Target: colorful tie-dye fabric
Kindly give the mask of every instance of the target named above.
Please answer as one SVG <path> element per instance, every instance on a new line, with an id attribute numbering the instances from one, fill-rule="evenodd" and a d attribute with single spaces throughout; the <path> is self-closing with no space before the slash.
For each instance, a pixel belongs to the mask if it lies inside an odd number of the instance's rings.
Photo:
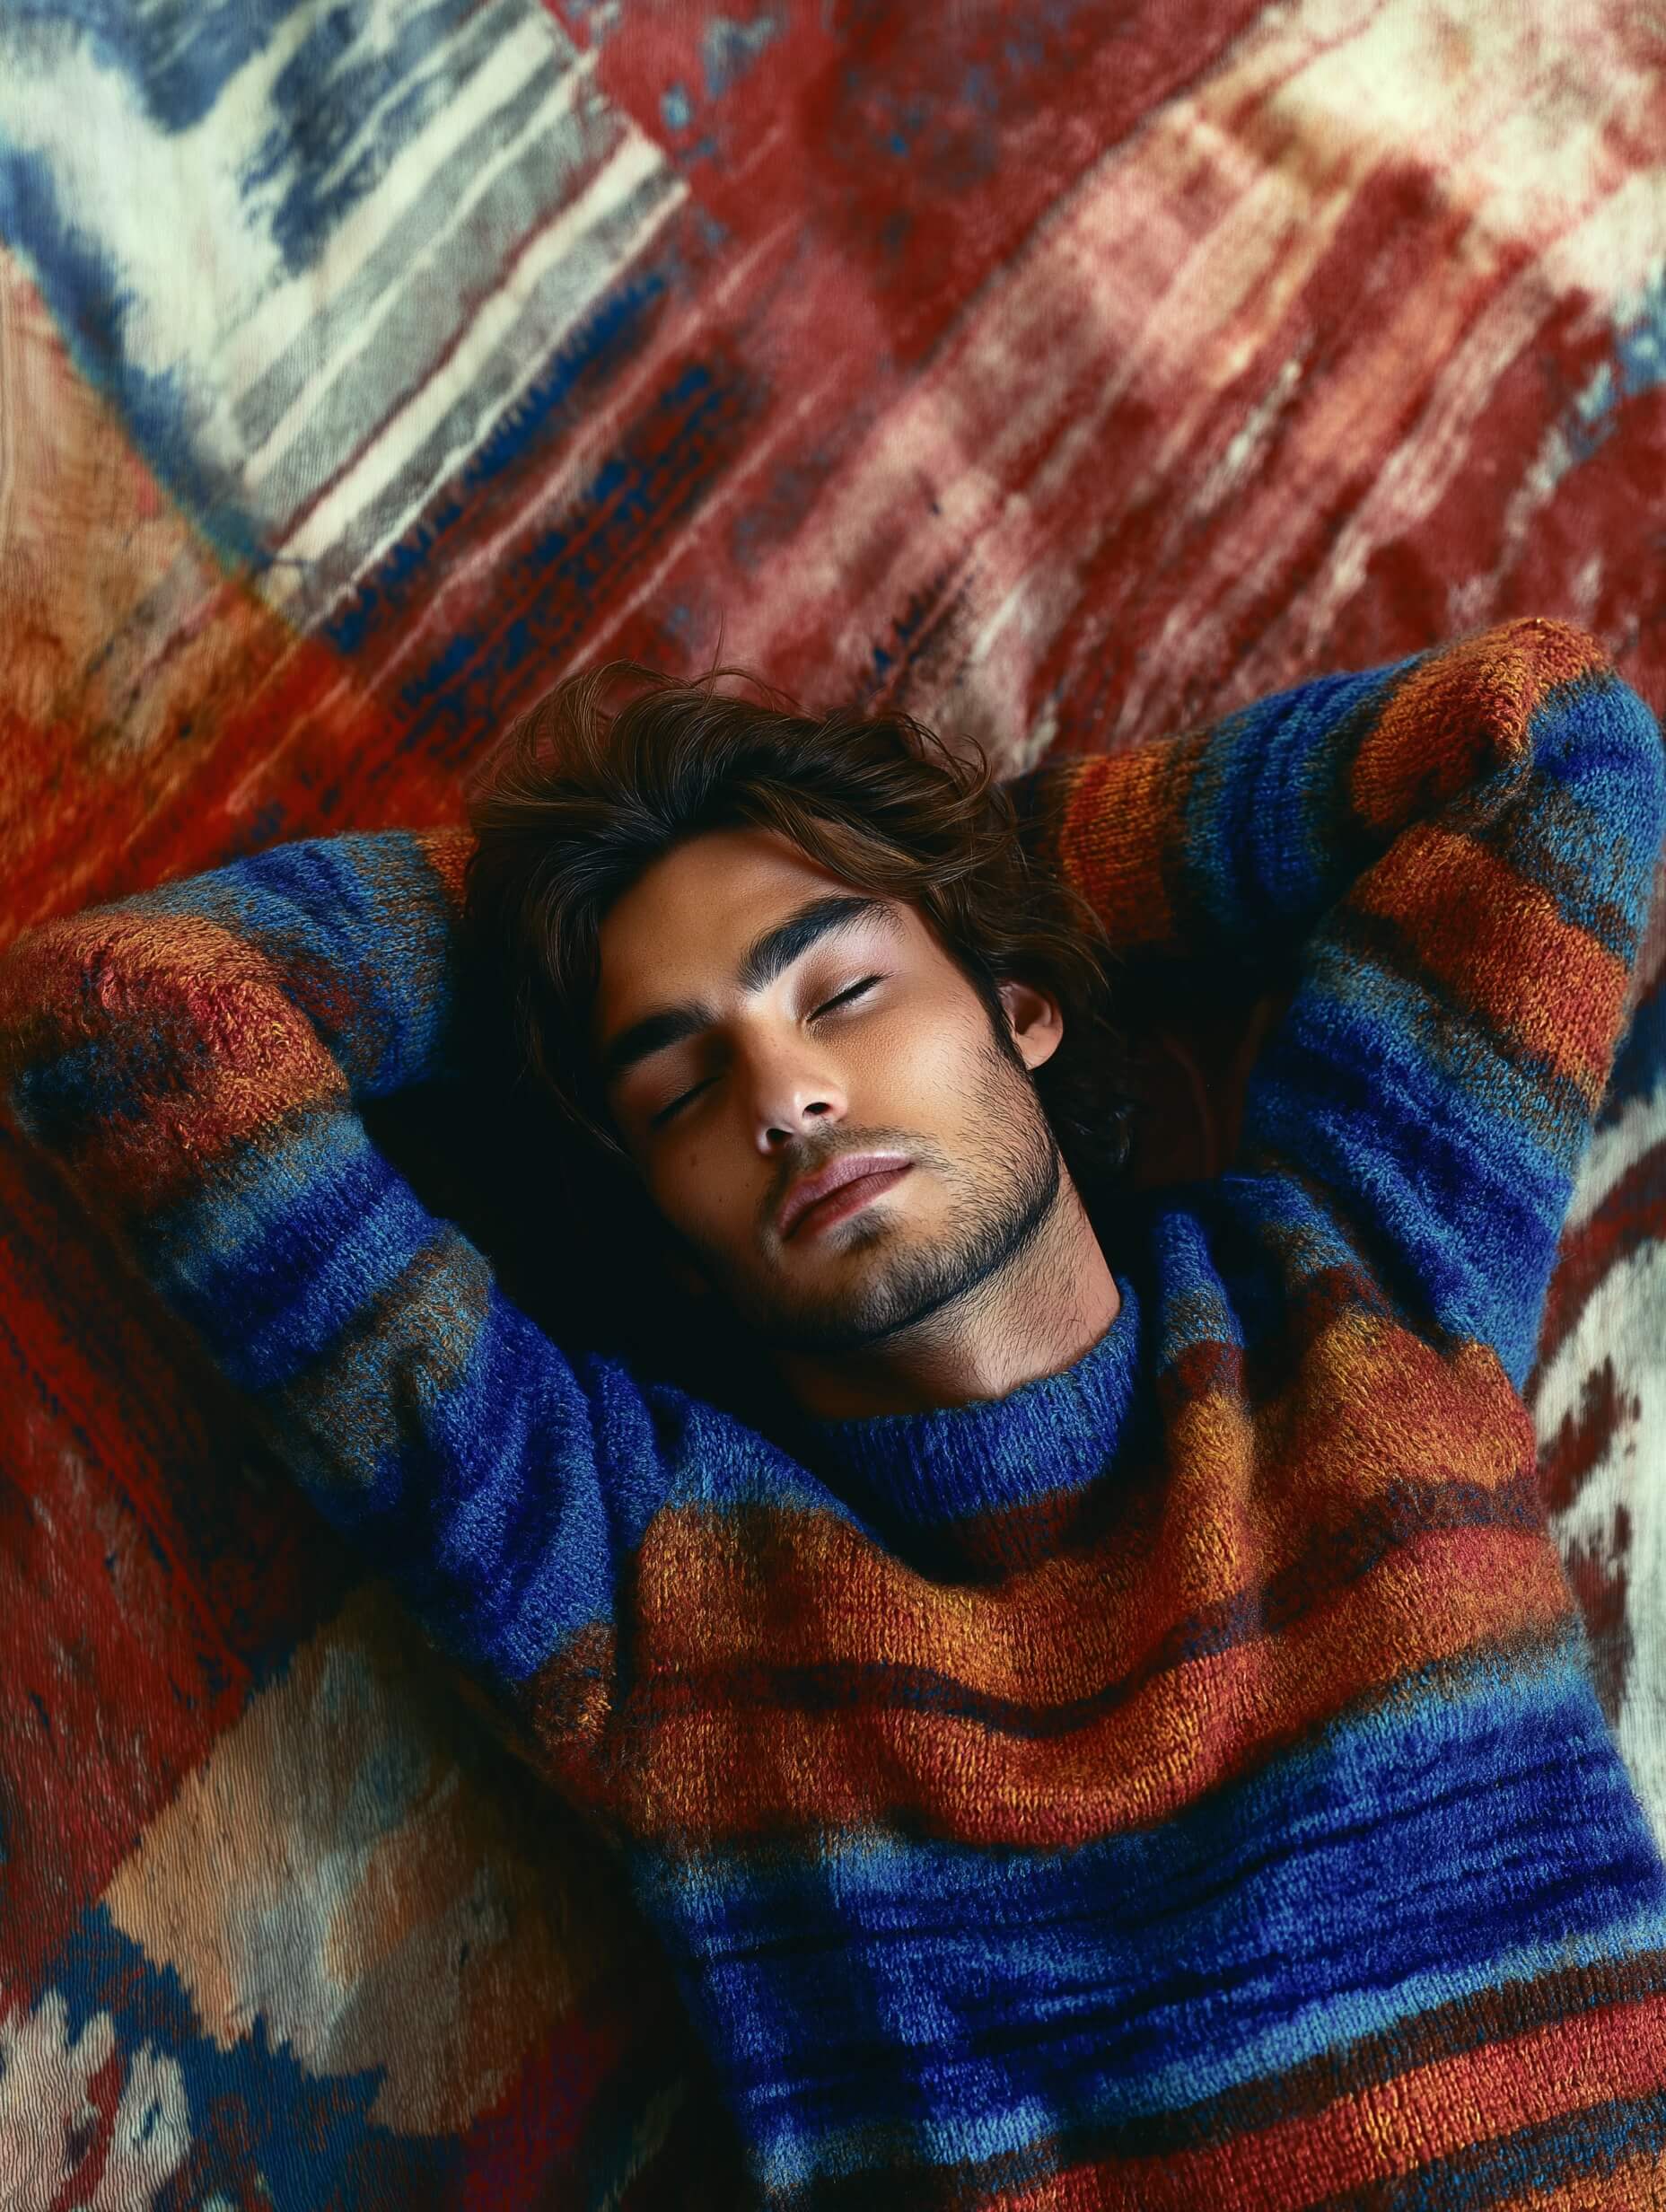
<path id="1" fill-rule="evenodd" d="M 1316 680 L 1189 737 L 1030 772 L 1015 794 L 1037 847 L 1092 899 L 1129 955 L 1296 975 L 1289 1003 L 1256 1062 L 1229 1172 L 1107 1205 L 1100 1231 L 1122 1294 L 1113 1327 L 1079 1363 L 1000 1400 L 913 1418 L 762 1425 L 612 1356 L 557 1347 L 371 1140 L 367 1102 L 465 1069 L 461 833 L 380 832 L 294 843 L 24 935 L 0 967 L 0 1031 L 18 1125 L 66 1163 L 329 1520 L 352 1536 L 505 1712 L 536 1768 L 625 1864 L 634 1896 L 672 1961 L 761 2203 L 1167 2208 L 1214 2202 L 1292 2212 L 1375 2195 L 1523 2208 L 1552 2190 L 1618 2208 L 1666 2177 L 1666 1868 L 1597 1700 L 1583 1625 L 1545 1523 L 1526 1381 L 1564 1216 L 1609 1077 L 1666 822 L 1666 755 L 1655 720 L 1580 632 L 1531 619 L 1368 675 Z"/>
<path id="2" fill-rule="evenodd" d="M 1656 492 L 1666 461 L 1666 40 L 1626 0 L 1455 12 L 1418 0 L 1172 6 L 802 7 L 619 0 L 28 2 L 0 10 L 0 876 L 13 930 L 301 836 L 458 820 L 457 776 L 500 722 L 567 664 L 618 650 L 682 667 L 721 647 L 819 702 L 891 698 L 1022 770 L 1206 720 L 1324 667 L 1377 665 L 1513 613 L 1563 615 L 1599 634 L 1645 699 L 1666 697 Z M 320 1537 L 188 1334 L 157 1314 L 44 1155 L 0 1134 L 6 1382 L 0 1390 L 0 2156 L 22 2164 L 25 2203 L 326 2206 L 736 2202 L 709 2081 L 644 1923 L 605 1866 L 488 1743 L 386 1594 Z M 1601 1703 L 1657 1837 L 1666 1837 L 1662 961 L 1659 909 L 1634 972 L 1634 1014 L 1575 1188 L 1527 1387 L 1553 1531 L 1588 1628 Z M 1196 1150 L 1223 1154 L 1205 1098 Z"/>

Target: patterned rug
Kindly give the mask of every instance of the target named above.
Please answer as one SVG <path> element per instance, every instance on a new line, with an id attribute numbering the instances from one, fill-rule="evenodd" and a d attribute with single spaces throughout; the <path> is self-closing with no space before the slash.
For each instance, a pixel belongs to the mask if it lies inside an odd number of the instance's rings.
<path id="1" fill-rule="evenodd" d="M 1516 612 L 1565 616 L 1595 629 L 1657 711 L 1666 698 L 1666 20 L 1628 0 L 965 0 L 925 9 L 860 0 L 9 0 L 0 24 L 0 932 L 291 836 L 458 818 L 460 775 L 505 719 L 570 665 L 621 651 L 682 669 L 723 652 L 817 704 L 891 700 L 1019 768 L 1052 749 L 1122 748 L 1328 666 L 1366 666 Z M 389 1597 L 296 1505 L 189 1344 L 143 1303 L 68 1189 L 9 1135 L 0 1165 L 0 2202 L 10 2208 L 723 2208 L 742 2201 L 702 2063 L 617 1876 L 496 1745 Z M 1591 1631 L 1605 1709 L 1666 1843 L 1666 935 L 1658 908 L 1632 1029 L 1568 1225 L 1531 1390 L 1553 1520 Z M 1148 1176 L 1225 1157 L 1249 1011 L 1149 1039 Z"/>

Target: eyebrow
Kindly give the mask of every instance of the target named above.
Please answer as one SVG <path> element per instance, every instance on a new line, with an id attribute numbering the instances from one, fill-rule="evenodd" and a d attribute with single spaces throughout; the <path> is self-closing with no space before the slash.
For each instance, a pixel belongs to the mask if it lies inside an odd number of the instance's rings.
<path id="1" fill-rule="evenodd" d="M 830 893 L 811 900 L 761 934 L 749 947 L 735 970 L 740 988 L 749 995 L 767 987 L 826 935 L 863 919 L 878 919 L 894 931 L 899 926 L 892 909 L 880 897 Z M 604 1086 L 610 1086 L 643 1059 L 715 1025 L 718 1016 L 704 1001 L 687 1001 L 653 1010 L 621 1031 L 601 1050 L 601 1073 Z"/>

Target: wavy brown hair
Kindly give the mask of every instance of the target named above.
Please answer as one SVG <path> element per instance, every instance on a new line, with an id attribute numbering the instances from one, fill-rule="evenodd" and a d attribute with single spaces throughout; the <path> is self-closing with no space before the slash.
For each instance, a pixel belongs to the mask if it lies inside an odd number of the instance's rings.
<path id="1" fill-rule="evenodd" d="M 997 988 L 1020 979 L 1057 997 L 1065 1019 L 1062 1043 L 1031 1078 L 1074 1179 L 1088 1192 L 1115 1181 L 1128 1157 L 1131 1108 L 1125 1044 L 1109 1020 L 1111 954 L 1097 918 L 1083 900 L 1028 851 L 1015 810 L 982 751 L 964 759 L 908 715 L 841 710 L 818 717 L 741 671 L 725 667 L 685 682 L 627 661 L 564 680 L 512 726 L 470 780 L 468 812 L 478 841 L 467 877 L 466 934 L 508 1014 L 521 1063 L 574 1126 L 622 1163 L 589 1043 L 603 923 L 611 907 L 651 864 L 680 842 L 706 831 L 751 825 L 785 833 L 806 855 L 856 890 L 911 903 L 980 994 L 1000 1044 L 1015 1058 Z"/>

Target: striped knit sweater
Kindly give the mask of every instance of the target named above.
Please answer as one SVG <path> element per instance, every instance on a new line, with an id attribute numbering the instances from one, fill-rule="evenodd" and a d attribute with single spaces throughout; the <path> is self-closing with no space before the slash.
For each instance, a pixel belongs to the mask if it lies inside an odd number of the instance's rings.
<path id="1" fill-rule="evenodd" d="M 1560 1225 L 1619 1031 L 1666 804 L 1659 730 L 1587 638 L 1527 621 L 1371 674 L 1324 679 L 1132 755 L 1044 765 L 1014 790 L 1031 838 L 1096 902 L 1122 945 L 1208 961 L 1289 966 L 1295 992 L 1254 1072 L 1231 1172 L 1118 1202 L 1106 1234 L 1122 1310 L 1080 1364 L 995 1402 L 773 1434 L 600 1356 L 567 1357 L 508 1302 L 478 1251 L 425 1208 L 365 1136 L 363 1102 L 447 1068 L 456 1029 L 460 834 L 367 834 L 295 844 L 30 934 L 0 967 L 0 1023 L 13 1111 L 118 1222 L 146 1274 L 252 1400 L 305 1486 L 515 1712 L 547 1774 L 622 1850 L 719 2068 L 765 2204 L 1007 2208 L 1613 2207 L 1666 2202 L 1666 1874 L 1592 1694 L 1579 1620 L 1541 1515 L 1523 1383 Z"/>

